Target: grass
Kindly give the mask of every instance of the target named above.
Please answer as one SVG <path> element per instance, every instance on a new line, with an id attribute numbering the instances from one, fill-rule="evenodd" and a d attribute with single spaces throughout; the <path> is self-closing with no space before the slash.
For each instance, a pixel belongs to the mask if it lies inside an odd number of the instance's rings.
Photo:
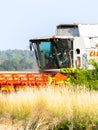
<path id="1" fill-rule="evenodd" d="M 26 91 L 21 91 L 17 93 L 7 94 L 8 95 L 0 94 L 0 123 L 3 124 L 7 121 L 8 121 L 8 125 L 10 121 L 10 126 L 7 127 L 16 126 L 18 130 L 21 126 L 21 130 L 25 130 L 23 129 L 30 130 L 80 130 L 97 130 L 98 128 L 98 91 L 90 91 L 85 88 L 81 87 L 77 87 L 77 88 L 71 86 L 69 87 L 60 87 L 48 86 L 50 87 L 40 89 L 40 90 L 29 89 Z"/>

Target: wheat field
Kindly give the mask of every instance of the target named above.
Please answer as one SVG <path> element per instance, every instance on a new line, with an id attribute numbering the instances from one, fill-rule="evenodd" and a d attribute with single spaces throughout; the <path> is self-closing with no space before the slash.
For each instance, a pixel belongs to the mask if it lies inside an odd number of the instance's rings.
<path id="1" fill-rule="evenodd" d="M 71 86 L 67 87 L 57 86 L 48 86 L 37 91 L 35 88 L 31 88 L 27 90 L 23 91 L 20 91 L 16 93 L 6 94 L 0 94 L 0 130 L 56 130 L 57 126 L 58 126 L 64 122 L 69 122 L 69 130 L 73 130 L 77 124 L 81 125 L 85 124 L 85 129 L 88 130 L 92 130 L 93 127 L 96 130 L 97 130 L 98 126 L 98 91 L 90 91 L 88 90 L 84 87 L 75 87 L 77 88 Z"/>

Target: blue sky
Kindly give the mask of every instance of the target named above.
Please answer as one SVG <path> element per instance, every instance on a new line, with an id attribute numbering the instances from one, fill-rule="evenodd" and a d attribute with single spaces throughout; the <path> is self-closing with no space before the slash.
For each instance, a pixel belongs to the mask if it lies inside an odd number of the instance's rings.
<path id="1" fill-rule="evenodd" d="M 29 39 L 41 36 L 50 35 L 54 34 L 55 32 L 56 25 L 60 24 L 77 23 L 98 23 L 98 0 L 0 0 L 0 50 L 15 49 L 29 49 Z"/>

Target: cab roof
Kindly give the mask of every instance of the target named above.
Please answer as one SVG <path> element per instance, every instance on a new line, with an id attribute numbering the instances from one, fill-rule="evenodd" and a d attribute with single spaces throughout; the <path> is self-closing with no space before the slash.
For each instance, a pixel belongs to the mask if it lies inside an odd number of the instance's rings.
<path id="1" fill-rule="evenodd" d="M 55 39 L 73 39 L 75 37 L 71 36 L 61 36 L 51 35 L 53 36 L 48 36 L 40 37 L 28 40 L 31 42 L 40 41 L 42 40 L 45 41 Z"/>

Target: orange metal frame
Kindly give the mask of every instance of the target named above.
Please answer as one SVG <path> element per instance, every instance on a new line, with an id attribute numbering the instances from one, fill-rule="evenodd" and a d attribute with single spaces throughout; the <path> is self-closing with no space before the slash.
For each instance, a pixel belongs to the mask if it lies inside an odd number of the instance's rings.
<path id="1" fill-rule="evenodd" d="M 46 84 L 50 83 L 48 82 L 48 78 L 50 74 L 40 73 L 34 73 L 22 72 L 24 73 L 18 72 L 6 72 L 8 73 L 3 72 L 1 73 L 0 74 L 0 91 L 3 92 L 16 92 L 22 89 L 22 90 L 26 90 L 25 89 L 30 87 L 35 88 L 35 87 L 39 89 L 40 87 L 44 87 L 48 85 Z M 52 83 L 55 85 L 59 84 L 57 83 L 61 81 L 67 80 L 67 77 L 66 76 L 59 73 L 58 73 L 53 77 L 54 76 L 50 77 L 54 80 L 53 81 Z"/>
<path id="2" fill-rule="evenodd" d="M 13 91 L 17 91 L 21 89 L 24 89 L 28 87 L 32 87 L 37 86 L 35 87 L 44 86 L 46 85 L 48 81 L 47 80 L 48 75 L 42 74 L 40 74 L 36 76 L 34 74 L 30 73 L 3 73 L 1 74 L 0 75 L 0 91 L 3 91 L 1 92 L 5 91 L 9 92 Z"/>

